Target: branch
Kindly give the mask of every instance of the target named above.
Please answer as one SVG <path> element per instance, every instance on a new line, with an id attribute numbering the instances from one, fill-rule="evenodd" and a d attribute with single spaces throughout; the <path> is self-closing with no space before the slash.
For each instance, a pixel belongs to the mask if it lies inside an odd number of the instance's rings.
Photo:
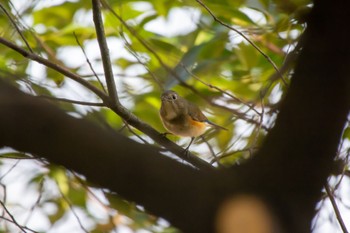
<path id="1" fill-rule="evenodd" d="M 10 212 L 2 201 L 0 201 L 0 205 L 1 205 L 5 212 L 10 218 L 11 219 L 7 219 L 11 222 L 17 226 L 22 232 L 26 233 L 25 229 L 26 229 L 25 227 L 20 225 L 16 220 L 12 214 Z M 2 215 L 1 217 L 5 219 Z M 35 231 L 30 230 L 33 232 Z"/>
<path id="2" fill-rule="evenodd" d="M 14 168 L 18 165 L 21 160 L 18 159 L 9 169 L 0 176 L 0 181 L 4 179 Z"/>
<path id="3" fill-rule="evenodd" d="M 166 64 L 163 61 L 157 53 L 152 49 L 150 45 L 139 36 L 135 30 L 131 27 L 110 7 L 107 2 L 103 0 L 102 3 L 121 23 L 141 44 L 151 53 L 152 53 L 161 66 L 168 72 L 177 80 L 178 80 L 181 85 L 190 90 L 194 93 L 196 94 L 207 102 L 211 105 L 225 110 L 230 112 L 234 115 L 239 117 L 244 120 L 250 123 L 258 125 L 259 123 L 254 120 L 255 119 L 250 119 L 244 114 L 239 112 L 239 111 L 229 108 L 226 106 L 215 103 L 214 104 L 211 100 L 200 93 L 192 86 L 186 83 L 179 77 L 177 73 Z M 267 128 L 263 126 L 263 128 L 267 130 Z"/>
<path id="4" fill-rule="evenodd" d="M 95 26 L 99 46 L 103 63 L 103 67 L 105 72 L 105 77 L 110 98 L 113 105 L 118 104 L 120 104 L 114 79 L 114 77 L 110 60 L 109 51 L 104 31 L 101 13 L 100 2 L 99 0 L 92 0 L 93 19 Z"/>
<path id="5" fill-rule="evenodd" d="M 184 149 L 168 139 L 152 127 L 139 119 L 127 109 L 120 105 L 116 105 L 114 106 L 109 106 L 113 111 L 123 118 L 126 122 L 139 130 L 147 135 L 160 145 L 163 146 L 176 155 L 180 158 L 188 162 L 194 166 L 200 169 L 205 170 L 210 170 L 214 169 L 210 164 L 196 156 L 191 153 L 184 153 Z"/>
<path id="6" fill-rule="evenodd" d="M 190 166 L 183 164 L 160 153 L 159 149 L 153 146 L 141 144 L 112 131 L 105 130 L 86 120 L 73 118 L 46 101 L 23 93 L 0 80 L 0 132 L 9 132 L 0 136 L 0 146 L 9 146 L 17 150 L 24 151 L 46 158 L 51 162 L 62 165 L 83 175 L 91 182 L 117 193 L 128 200 L 134 201 L 143 206 L 152 213 L 166 218 L 176 226 L 186 228 L 187 219 L 200 218 L 200 212 L 208 208 L 212 208 L 212 205 L 202 206 L 202 195 L 208 187 L 204 184 L 210 179 L 212 172 L 200 171 Z"/>
<path id="7" fill-rule="evenodd" d="M 41 178 L 40 183 L 39 181 L 39 186 L 38 190 L 39 194 L 36 201 L 35 202 L 30 209 L 26 219 L 25 219 L 23 224 L 27 225 L 30 219 L 34 216 L 33 214 L 36 207 L 40 205 L 40 202 L 43 196 L 44 190 L 43 192 L 44 182 L 44 178 Z"/>
<path id="8" fill-rule="evenodd" d="M 207 146 L 213 158 L 212 161 L 216 162 L 218 166 L 219 167 L 223 167 L 223 166 L 220 161 L 214 150 L 207 140 L 206 140 L 204 136 L 199 137 L 202 139 L 202 140 Z M 213 162 L 210 163 L 213 164 Z"/>
<path id="9" fill-rule="evenodd" d="M 18 33 L 22 39 L 23 41 L 26 45 L 30 52 L 34 52 L 33 51 L 28 42 L 24 36 L 22 32 L 19 28 L 14 20 L 11 16 L 7 11 L 5 7 L 0 3 L 0 7 L 7 16 L 15 28 Z"/>
<path id="10" fill-rule="evenodd" d="M 87 81 L 83 79 L 78 75 L 73 73 L 64 67 L 63 67 L 52 62 L 34 53 L 27 51 L 13 43 L 2 37 L 0 37 L 0 43 L 10 48 L 19 53 L 23 56 L 29 59 L 37 62 L 55 70 L 60 73 L 68 77 L 82 85 L 90 90 L 98 96 L 104 101 L 108 101 L 108 98 L 105 93 L 91 84 Z"/>
<path id="11" fill-rule="evenodd" d="M 298 44 L 298 45 L 294 50 L 287 54 L 282 65 L 281 66 L 279 70 L 280 73 L 284 74 L 290 69 L 295 62 L 298 56 L 299 51 L 300 47 L 300 44 Z M 277 72 L 276 72 L 269 77 L 269 82 L 261 91 L 261 96 L 264 97 L 268 92 L 268 91 L 276 80 L 280 77 L 280 74 Z"/>
<path id="12" fill-rule="evenodd" d="M 336 217 L 343 232 L 344 233 L 348 233 L 348 231 L 340 213 L 339 209 L 336 202 L 333 194 L 328 184 L 325 184 L 325 189 L 333 207 Z"/>
<path id="13" fill-rule="evenodd" d="M 142 61 L 138 54 L 137 53 L 133 48 L 131 44 L 129 43 L 124 34 L 122 30 L 120 31 L 120 35 L 123 40 L 125 45 L 128 50 L 134 57 L 139 63 L 140 64 L 144 67 L 151 76 L 154 81 L 158 86 L 160 90 L 164 91 L 164 89 L 162 85 L 160 80 L 156 77 L 155 73 L 147 66 L 146 62 Z"/>
<path id="14" fill-rule="evenodd" d="M 41 95 L 36 97 L 41 98 L 49 99 L 54 101 L 58 101 L 70 103 L 82 105 L 88 106 L 105 107 L 106 107 L 104 103 L 96 103 L 80 101 L 63 98 L 53 97 L 51 96 Z"/>
<path id="15" fill-rule="evenodd" d="M 0 43 L 16 51 L 22 55 L 27 58 L 38 62 L 61 73 L 66 76 L 70 78 L 84 86 L 93 92 L 103 100 L 104 104 L 117 114 L 127 122 L 131 125 L 147 135 L 159 144 L 163 146 L 176 155 L 182 159 L 188 162 L 194 166 L 200 169 L 213 169 L 213 167 L 208 163 L 194 155 L 190 153 L 184 154 L 184 149 L 166 138 L 160 133 L 149 125 L 142 121 L 129 111 L 121 105 L 119 104 L 114 105 L 110 102 L 110 98 L 102 91 L 79 76 L 71 72 L 65 68 L 54 63 L 33 53 L 29 52 L 7 40 L 1 37 L 0 38 Z"/>
<path id="16" fill-rule="evenodd" d="M 212 169 L 211 165 L 202 160 L 190 153 L 184 153 L 182 148 L 177 145 L 164 137 L 158 132 L 150 126 L 146 124 L 139 119 L 123 106 L 119 102 L 117 94 L 112 71 L 110 61 L 109 54 L 104 32 L 101 15 L 100 0 L 92 0 L 93 6 L 93 15 L 100 48 L 105 72 L 108 89 L 112 102 L 107 105 L 128 123 L 141 131 L 149 136 L 158 143 L 168 149 L 182 159 L 187 161 L 197 167 L 203 169 Z M 125 23 L 124 25 L 130 30 L 130 27 Z M 119 17 L 113 10 L 112 12 L 118 17 Z"/>
<path id="17" fill-rule="evenodd" d="M 93 73 L 96 78 L 100 84 L 100 85 L 104 92 L 106 92 L 105 88 L 99 77 L 95 71 L 85 51 L 83 47 L 79 41 L 77 36 L 75 32 L 73 32 L 73 34 L 78 45 L 81 49 L 88 64 L 90 69 Z"/>
<path id="18" fill-rule="evenodd" d="M 15 222 L 11 219 L 9 219 L 3 216 L 0 216 L 0 219 L 4 219 L 3 220 L 14 224 L 18 227 L 20 227 L 22 232 L 27 233 L 27 231 L 29 231 L 35 233 L 40 233 L 36 231 L 24 226 L 18 225 L 16 224 L 19 224 Z"/>
<path id="19" fill-rule="evenodd" d="M 247 106 L 249 109 L 253 111 L 261 117 L 261 113 L 259 113 L 255 108 L 254 110 L 254 106 L 250 105 L 251 104 L 246 103 L 242 100 L 230 93 L 229 92 L 222 89 L 216 86 L 206 82 L 201 79 L 196 75 L 189 70 L 185 65 L 181 63 L 182 64 L 180 64 L 185 71 L 195 79 L 204 85 L 205 85 L 208 87 L 218 91 L 219 92 L 230 97 L 235 101 L 242 104 L 243 105 Z"/>
<path id="20" fill-rule="evenodd" d="M 252 117 L 250 119 L 245 112 L 239 112 L 238 110 L 232 109 L 224 105 L 221 105 L 214 102 L 209 99 L 211 98 L 209 98 L 198 91 L 192 86 L 184 82 L 181 82 L 181 85 L 189 89 L 194 93 L 200 97 L 212 106 L 231 112 L 234 116 L 247 122 L 251 124 L 253 124 L 257 126 L 260 126 L 260 123 Z M 266 126 L 262 125 L 260 127 L 267 131 L 269 130 Z"/>
<path id="21" fill-rule="evenodd" d="M 88 233 L 90 232 L 84 227 L 84 226 L 78 215 L 75 210 L 73 205 L 69 199 L 62 191 L 58 182 L 56 180 L 56 184 L 61 196 L 68 206 L 73 215 L 80 227 L 83 232 Z"/>

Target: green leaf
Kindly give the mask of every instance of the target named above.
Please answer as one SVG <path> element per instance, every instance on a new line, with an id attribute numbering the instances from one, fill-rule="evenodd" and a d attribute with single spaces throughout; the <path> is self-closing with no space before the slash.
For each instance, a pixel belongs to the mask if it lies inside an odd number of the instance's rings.
<path id="1" fill-rule="evenodd" d="M 31 88 L 32 88 L 37 95 L 41 95 L 52 96 L 51 92 L 45 87 L 37 84 L 35 83 L 30 83 Z"/>
<path id="2" fill-rule="evenodd" d="M 44 22 L 45 27 L 49 27 L 62 28 L 72 23 L 72 20 L 74 15 L 79 8 L 79 4 L 74 3 L 70 2 L 65 2 L 63 4 L 42 9 L 33 13 L 33 16 L 34 24 L 40 24 Z"/>
<path id="3" fill-rule="evenodd" d="M 76 184 L 73 186 L 71 185 L 75 184 L 71 182 L 71 183 L 67 197 L 71 203 L 73 203 L 75 206 L 86 207 L 87 197 L 87 191 L 80 185 L 82 184 Z"/>
<path id="4" fill-rule="evenodd" d="M 46 68 L 47 76 L 48 78 L 54 81 L 57 86 L 59 87 L 63 84 L 65 77 L 64 75 L 52 69 L 48 68 L 47 70 Z"/>
<path id="5" fill-rule="evenodd" d="M 255 67 L 257 64 L 259 60 L 259 54 L 257 50 L 250 45 L 245 43 L 240 43 L 237 50 L 234 52 L 237 54 L 238 58 L 240 61 L 243 69 L 245 70 L 249 70 Z"/>
<path id="6" fill-rule="evenodd" d="M 185 53 L 178 64 L 174 69 L 174 72 L 178 78 L 179 77 L 183 82 L 187 82 L 186 81 L 190 76 L 189 72 L 186 70 L 191 70 L 191 68 L 197 60 L 199 55 L 203 49 L 206 44 L 206 43 L 192 47 L 188 52 Z M 168 78 L 167 79 L 167 83 L 165 84 L 165 88 L 170 90 L 173 86 L 179 82 L 175 76 L 174 78 L 172 74 L 169 74 Z"/>
<path id="7" fill-rule="evenodd" d="M 0 153 L 0 158 L 7 158 L 18 159 L 29 158 L 27 157 L 29 156 L 24 153 L 16 152 L 13 152 L 9 153 Z"/>
<path id="8" fill-rule="evenodd" d="M 48 214 L 47 215 L 49 220 L 51 224 L 53 224 L 60 220 L 66 214 L 67 210 L 67 208 L 63 208 L 61 204 L 58 204 L 58 202 L 61 202 L 61 199 L 58 199 L 51 203 L 53 204 L 57 207 L 55 212 Z"/>
<path id="9" fill-rule="evenodd" d="M 347 127 L 344 131 L 342 137 L 344 139 L 346 139 L 350 140 L 350 127 Z"/>
<path id="10" fill-rule="evenodd" d="M 63 195 L 68 195 L 69 189 L 69 181 L 65 170 L 57 166 L 50 166 L 50 170 L 48 174 L 53 180 L 55 180 L 59 188 Z"/>

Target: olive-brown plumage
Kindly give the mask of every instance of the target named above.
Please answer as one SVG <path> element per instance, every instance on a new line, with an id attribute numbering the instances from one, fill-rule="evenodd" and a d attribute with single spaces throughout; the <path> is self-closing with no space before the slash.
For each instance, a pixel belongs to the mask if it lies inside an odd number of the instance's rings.
<path id="1" fill-rule="evenodd" d="M 161 101 L 160 116 L 163 124 L 166 129 L 171 133 L 175 135 L 186 137 L 198 137 L 204 133 L 207 125 L 213 126 L 217 128 L 227 130 L 227 129 L 213 123 L 208 120 L 207 118 L 196 105 L 179 96 L 175 91 L 169 90 L 164 92 L 161 96 Z"/>

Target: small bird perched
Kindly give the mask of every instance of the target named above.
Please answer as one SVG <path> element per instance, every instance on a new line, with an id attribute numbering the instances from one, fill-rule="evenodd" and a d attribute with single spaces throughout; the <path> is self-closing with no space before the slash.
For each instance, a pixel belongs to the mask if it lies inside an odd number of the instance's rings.
<path id="1" fill-rule="evenodd" d="M 205 115 L 201 111 L 198 106 L 188 101 L 180 96 L 174 91 L 170 90 L 164 92 L 161 96 L 161 100 L 160 117 L 165 128 L 171 133 L 178 136 L 187 137 L 191 137 L 190 143 L 186 149 L 187 150 L 192 143 L 195 137 L 201 136 L 205 131 L 207 126 L 212 126 L 219 129 L 226 130 L 227 129 L 209 121 Z"/>

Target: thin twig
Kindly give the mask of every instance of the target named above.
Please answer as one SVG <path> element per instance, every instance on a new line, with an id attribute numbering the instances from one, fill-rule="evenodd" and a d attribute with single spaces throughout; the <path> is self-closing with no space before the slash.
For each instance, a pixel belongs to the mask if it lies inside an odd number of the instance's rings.
<path id="1" fill-rule="evenodd" d="M 75 217 L 81 229 L 86 233 L 90 232 L 86 229 L 85 228 L 82 223 L 79 217 L 74 209 L 72 204 L 69 199 L 65 196 L 60 188 L 59 188 L 58 188 L 60 193 L 62 197 L 68 205 L 72 213 Z M 59 187 L 58 182 L 57 185 Z"/>
<path id="2" fill-rule="evenodd" d="M 279 75 L 285 86 L 289 86 L 288 85 L 284 78 L 282 74 L 279 70 L 276 65 L 269 56 L 262 51 L 257 45 L 241 32 L 226 23 L 223 22 L 219 19 L 216 16 L 209 8 L 209 7 L 204 4 L 201 0 L 196 0 L 200 5 L 206 9 L 208 13 L 212 16 L 215 21 L 227 28 L 235 32 L 241 36 L 243 38 L 257 50 L 273 67 Z"/>
<path id="3" fill-rule="evenodd" d="M 219 158 L 220 160 L 227 157 L 231 156 L 237 153 L 244 152 L 248 151 L 250 154 L 250 155 L 252 154 L 251 151 L 257 148 L 255 147 L 256 148 L 252 147 L 248 147 L 248 148 L 238 150 L 226 153 L 227 154 L 223 154 L 220 156 L 218 156 L 218 160 Z M 216 161 L 214 160 L 212 160 L 211 163 Z"/>
<path id="4" fill-rule="evenodd" d="M 32 53 L 33 51 L 28 42 L 24 36 L 22 32 L 19 28 L 18 26 L 12 17 L 7 11 L 5 7 L 0 3 L 0 7 L 7 16 L 13 25 L 27 47 Z"/>
<path id="5" fill-rule="evenodd" d="M 0 181 L 12 171 L 18 164 L 21 160 L 17 160 L 4 174 L 0 177 Z"/>
<path id="6" fill-rule="evenodd" d="M 29 227 L 19 225 L 22 227 L 23 230 L 31 231 L 29 232 L 35 233 L 39 233 L 39 231 L 35 231 L 35 230 L 29 228 Z M 0 216 L 0 219 L 2 219 L 6 221 L 14 224 L 13 220 L 11 219 L 5 218 L 4 216 Z M 23 231 L 25 232 L 27 231 Z"/>
<path id="7" fill-rule="evenodd" d="M 337 205 L 333 194 L 328 184 L 325 184 L 325 189 L 333 207 L 336 217 L 341 228 L 344 233 L 348 233 L 348 231 L 340 213 L 339 209 Z"/>
<path id="8" fill-rule="evenodd" d="M 119 100 L 113 74 L 112 67 L 109 54 L 109 51 L 104 31 L 103 23 L 101 13 L 101 5 L 99 0 L 92 0 L 93 18 L 94 23 L 97 36 L 98 43 L 100 48 L 100 51 L 104 69 L 108 92 L 110 98 L 113 104 L 119 104 Z"/>
<path id="9" fill-rule="evenodd" d="M 114 74 L 114 77 L 121 77 L 136 78 L 142 78 L 146 79 L 148 78 L 143 75 L 130 75 L 123 73 L 117 73 L 119 74 Z M 85 75 L 80 75 L 81 77 L 86 78 L 90 78 L 96 76 L 93 74 L 83 74 Z M 96 75 L 104 75 L 103 73 L 101 74 L 96 73 L 98 74 Z"/>
<path id="10" fill-rule="evenodd" d="M 10 212 L 2 201 L 0 201 L 0 204 L 6 213 L 10 218 L 12 223 L 16 225 L 22 232 L 26 232 L 23 226 L 22 226 L 16 221 L 14 217 Z"/>
<path id="11" fill-rule="evenodd" d="M 217 156 L 220 161 L 221 159 L 224 154 L 224 153 L 228 153 L 226 152 L 230 150 L 229 149 L 233 147 L 237 142 L 241 140 L 242 136 L 243 135 L 239 135 L 238 137 L 225 148 L 221 152 L 220 151 L 221 155 Z M 215 159 L 214 159 L 210 161 L 210 164 L 214 164 L 212 163 L 216 162 Z M 235 119 L 234 121 L 236 121 Z"/>
<path id="12" fill-rule="evenodd" d="M 189 89 L 194 93 L 199 96 L 208 103 L 212 106 L 222 109 L 227 110 L 225 111 L 231 112 L 234 116 L 247 122 L 255 125 L 259 125 L 259 122 L 258 122 L 252 118 L 248 118 L 247 114 L 245 113 L 239 112 L 239 111 L 228 107 L 224 105 L 221 105 L 212 101 L 206 96 L 205 96 L 194 88 L 194 87 L 189 85 L 186 83 L 181 83 L 182 86 L 184 86 Z M 268 128 L 263 125 L 262 124 L 262 128 L 267 131 L 268 131 Z"/>
<path id="13" fill-rule="evenodd" d="M 34 233 L 40 233 L 37 231 L 33 230 L 28 227 L 24 226 L 21 226 L 23 230 L 26 230 L 31 232 Z M 13 220 L 7 218 L 3 216 L 0 216 L 0 219 L 2 219 L 8 222 L 13 223 L 14 223 Z M 27 231 L 23 231 L 25 232 Z"/>
<path id="14" fill-rule="evenodd" d="M 77 173 L 71 170 L 72 171 L 70 171 L 84 189 L 91 197 L 90 197 L 92 201 L 92 197 L 96 202 L 97 200 L 98 204 L 104 208 L 108 215 L 109 216 L 110 222 L 113 226 L 113 228 L 116 228 L 116 226 L 113 220 L 113 216 L 111 214 L 111 210 L 115 210 L 110 207 L 110 206 L 105 204 L 94 192 L 90 186 L 86 185 L 86 181 L 81 178 Z M 106 194 L 103 192 L 102 190 L 103 194 Z"/>
<path id="15" fill-rule="evenodd" d="M 43 95 L 37 96 L 39 98 L 43 98 L 52 100 L 56 101 L 60 101 L 70 103 L 82 105 L 88 106 L 105 107 L 107 106 L 103 103 L 99 103 L 87 102 L 74 100 L 63 98 L 54 97 Z"/>
<path id="16" fill-rule="evenodd" d="M 100 85 L 104 92 L 106 92 L 105 88 L 99 77 L 95 71 L 85 51 L 83 47 L 79 41 L 77 36 L 75 32 L 73 32 L 73 34 L 78 45 L 81 49 L 88 64 L 90 69 L 91 70 L 98 81 Z"/>
<path id="17" fill-rule="evenodd" d="M 121 23 L 137 40 L 150 52 L 154 55 L 156 59 L 160 64 L 163 67 L 176 78 L 181 82 L 182 82 L 180 78 L 170 67 L 166 65 L 157 53 L 151 47 L 144 39 L 139 36 L 137 32 L 124 21 L 121 16 L 116 13 L 113 9 L 106 1 L 102 0 L 102 4 L 118 19 Z"/>
<path id="18" fill-rule="evenodd" d="M 207 146 L 213 158 L 213 160 L 215 160 L 219 167 L 222 167 L 222 165 L 211 145 L 209 143 L 205 138 L 204 136 L 201 136 L 201 138 L 203 141 Z"/>
<path id="19" fill-rule="evenodd" d="M 66 68 L 54 63 L 49 60 L 42 57 L 34 53 L 28 51 L 22 48 L 2 37 L 0 37 L 0 43 L 10 48 L 19 53 L 23 56 L 29 59 L 37 62 L 55 70 L 60 73 L 68 77 L 82 85 L 90 90 L 98 96 L 104 101 L 109 102 L 109 99 L 107 95 L 102 91 L 87 81 L 82 78 L 78 75 L 74 73 L 73 73 Z"/>
<path id="20" fill-rule="evenodd" d="M 32 216 L 35 209 L 39 204 L 42 198 L 43 192 L 44 183 L 44 179 L 41 179 L 39 185 L 39 191 L 38 189 L 39 194 L 37 199 L 35 203 L 33 204 L 28 213 L 28 215 L 25 221 L 24 222 L 25 226 L 27 224 Z"/>
<path id="21" fill-rule="evenodd" d="M 291 52 L 287 54 L 283 63 L 281 67 L 280 68 L 279 72 L 283 74 L 288 70 L 296 59 L 298 54 L 298 49 L 296 48 Z M 279 73 L 277 72 L 276 72 L 270 76 L 269 81 L 269 82 L 263 90 L 261 90 L 261 96 L 264 98 L 268 91 L 272 85 L 279 77 Z"/>
<path id="22" fill-rule="evenodd" d="M 261 110 L 260 121 L 258 127 L 255 128 L 256 133 L 255 134 L 254 138 L 250 146 L 251 148 L 256 146 L 257 140 L 258 142 L 260 132 L 263 124 L 263 122 L 265 111 L 264 103 L 261 91 L 260 93 L 261 99 Z"/>
<path id="23" fill-rule="evenodd" d="M 337 190 L 338 188 L 341 184 L 345 175 L 346 175 L 346 166 L 349 162 L 350 154 L 350 148 L 348 147 L 345 152 L 346 153 L 345 158 L 342 159 L 342 171 L 340 175 L 340 178 L 336 185 L 334 186 L 334 190 Z M 338 147 L 337 157 L 340 159 L 341 159 L 340 157 L 342 153 L 341 150 L 343 147 L 345 141 L 344 138 L 341 141 L 341 142 Z M 346 126 L 347 127 L 349 127 L 349 119 Z"/>
<path id="24" fill-rule="evenodd" d="M 126 126 L 121 129 L 127 128 L 129 131 L 130 132 L 145 144 L 149 144 L 149 143 L 135 132 L 125 120 L 124 121 L 124 126 Z"/>
<path id="25" fill-rule="evenodd" d="M 1 200 L 4 205 L 6 205 L 7 197 L 7 189 L 6 185 L 0 182 L 0 187 L 2 187 L 3 191 L 2 200 Z M 5 210 L 3 210 L 1 214 L 0 212 L 0 216 L 3 216 L 5 214 Z"/>
<path id="26" fill-rule="evenodd" d="M 135 58 L 147 71 L 151 76 L 155 82 L 162 91 L 164 91 L 164 89 L 160 81 L 156 76 L 150 69 L 146 64 L 146 63 L 141 60 L 136 52 L 136 51 L 133 50 L 132 46 L 127 40 L 125 37 L 123 32 L 121 30 L 120 32 L 121 37 L 123 40 L 125 45 L 128 50 Z"/>
<path id="27" fill-rule="evenodd" d="M 196 75 L 189 70 L 188 69 L 185 65 L 181 63 L 181 65 L 185 71 L 198 81 L 203 84 L 209 87 L 222 93 L 230 97 L 234 100 L 246 106 L 250 109 L 252 110 L 259 115 L 261 114 L 256 110 L 255 111 L 254 107 L 249 104 L 246 103 L 237 97 L 226 91 L 214 85 L 205 82 Z"/>

